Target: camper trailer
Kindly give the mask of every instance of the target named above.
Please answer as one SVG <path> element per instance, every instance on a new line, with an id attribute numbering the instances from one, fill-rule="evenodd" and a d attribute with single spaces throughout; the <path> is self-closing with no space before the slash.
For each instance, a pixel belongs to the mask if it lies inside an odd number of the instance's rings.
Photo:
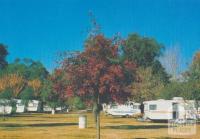
<path id="1" fill-rule="evenodd" d="M 43 111 L 46 112 L 51 112 L 52 110 L 52 108 L 50 106 L 46 105 L 43 106 Z"/>
<path id="2" fill-rule="evenodd" d="M 37 100 L 31 100 L 28 102 L 27 111 L 30 112 L 40 112 L 41 110 L 41 102 Z"/>
<path id="3" fill-rule="evenodd" d="M 2 100 L 4 99 L 0 100 L 0 115 L 4 114 L 2 115 L 8 115 L 12 113 L 12 106 L 9 104 L 12 103 L 8 100 Z"/>
<path id="4" fill-rule="evenodd" d="M 25 112 L 25 104 L 21 101 L 23 100 L 17 99 L 15 100 L 16 104 L 16 113 L 21 113 Z"/>
<path id="5" fill-rule="evenodd" d="M 132 102 L 128 102 L 124 104 L 115 104 L 107 105 L 107 109 L 105 105 L 103 105 L 103 108 L 105 112 L 109 115 L 116 116 L 133 116 L 141 113 L 140 109 L 140 105 L 141 104 Z"/>
<path id="6" fill-rule="evenodd" d="M 43 112 L 52 112 L 50 113 L 55 114 L 55 112 L 63 112 L 61 111 L 66 110 L 67 113 L 68 111 L 69 110 L 65 108 L 67 107 L 57 107 L 54 109 L 47 105 L 44 105 L 43 108 Z"/>
<path id="7" fill-rule="evenodd" d="M 144 117 L 145 119 L 156 120 L 162 120 L 179 119 L 196 119 L 197 113 L 195 106 L 195 101 L 193 100 L 182 100 L 184 99 L 180 97 L 176 97 L 172 99 L 174 100 L 166 100 L 162 99 L 158 100 L 146 101 L 144 103 Z"/>

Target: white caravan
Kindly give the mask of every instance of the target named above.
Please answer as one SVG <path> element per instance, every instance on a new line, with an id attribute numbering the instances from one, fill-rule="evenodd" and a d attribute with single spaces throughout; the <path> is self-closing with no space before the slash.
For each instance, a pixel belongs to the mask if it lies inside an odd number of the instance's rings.
<path id="1" fill-rule="evenodd" d="M 197 117 L 197 112 L 195 106 L 195 101 L 193 100 L 183 100 L 183 98 L 179 97 L 174 97 L 173 100 L 166 100 L 162 99 L 158 100 L 146 101 L 142 104 L 144 104 L 144 117 L 145 119 L 156 120 L 162 120 L 179 119 L 196 119 Z"/>
<path id="2" fill-rule="evenodd" d="M 15 99 L 16 103 L 16 113 L 21 113 L 25 112 L 25 104 L 21 101 L 23 100 L 17 99 Z"/>
<path id="3" fill-rule="evenodd" d="M 10 101 L 9 100 L 1 99 L 0 102 L 0 115 L 3 114 L 3 115 L 7 115 L 12 113 L 12 106 L 10 105 Z"/>
<path id="4" fill-rule="evenodd" d="M 43 111 L 46 112 L 52 112 L 53 108 L 49 107 L 51 106 L 45 105 L 43 107 Z M 62 111 L 66 109 L 66 107 L 64 106 L 62 107 L 57 107 L 56 106 L 55 111 Z M 66 111 L 68 112 L 68 108 Z"/>
<path id="5" fill-rule="evenodd" d="M 39 112 L 41 108 L 41 102 L 37 100 L 31 100 L 28 102 L 27 111 L 30 112 Z"/>
<path id="6" fill-rule="evenodd" d="M 46 105 L 43 106 L 43 111 L 46 112 L 51 112 L 52 110 L 52 108 L 50 106 Z"/>
<path id="7" fill-rule="evenodd" d="M 140 106 L 140 105 L 141 104 L 132 102 L 128 102 L 124 104 L 118 104 L 106 105 L 108 106 L 103 105 L 103 110 L 108 114 L 114 116 L 133 116 L 141 113 Z"/>

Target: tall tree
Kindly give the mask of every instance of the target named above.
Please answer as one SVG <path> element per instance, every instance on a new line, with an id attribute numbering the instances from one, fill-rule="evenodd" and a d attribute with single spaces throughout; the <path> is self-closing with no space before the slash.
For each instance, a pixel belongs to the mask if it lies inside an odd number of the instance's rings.
<path id="1" fill-rule="evenodd" d="M 200 51 L 196 53 L 193 59 L 192 63 L 188 72 L 189 78 L 191 80 L 200 80 Z"/>
<path id="2" fill-rule="evenodd" d="M 6 60 L 6 55 L 7 57 L 8 53 L 6 46 L 0 43 L 0 69 L 4 68 L 7 64 L 8 64 Z"/>
<path id="3" fill-rule="evenodd" d="M 122 47 L 123 57 L 125 59 L 129 59 L 127 60 L 136 62 L 137 66 L 145 68 L 150 67 L 152 68 L 152 72 L 155 76 L 159 76 L 162 80 L 164 82 L 168 82 L 168 78 L 169 78 L 165 70 L 159 60 L 159 58 L 162 54 L 162 52 L 164 48 L 164 46 L 159 43 L 155 40 L 151 38 L 146 37 L 142 37 L 136 34 L 130 34 L 126 40 L 124 42 L 124 47 Z"/>
<path id="4" fill-rule="evenodd" d="M 41 94 L 41 97 L 43 101 L 44 102 L 54 110 L 55 110 L 56 107 L 60 107 L 61 106 L 66 105 L 67 98 L 66 91 L 66 86 L 67 80 L 64 78 L 62 70 L 58 69 L 56 69 L 51 76 L 50 74 L 46 81 L 44 81 Z"/>
<path id="5" fill-rule="evenodd" d="M 36 79 L 28 81 L 27 85 L 33 89 L 34 93 L 35 97 L 36 96 L 40 95 L 41 91 L 40 93 L 42 86 L 42 84 L 40 80 L 39 79 Z"/>
<path id="6" fill-rule="evenodd" d="M 151 100 L 157 98 L 159 96 L 160 92 L 164 86 L 162 82 L 161 83 L 161 79 L 156 76 L 153 75 L 152 70 L 151 68 L 139 68 L 136 73 L 137 73 L 137 81 L 134 82 L 131 87 L 132 89 L 132 93 L 133 99 L 134 101 L 142 103 L 144 101 Z"/>
<path id="7" fill-rule="evenodd" d="M 173 80 L 168 84 L 165 86 L 161 92 L 161 97 L 163 98 L 170 99 L 173 97 L 179 96 L 185 98 L 185 99 L 189 99 L 200 100 L 200 52 L 197 52 L 194 57 L 192 62 L 189 68 L 186 72 L 183 73 L 183 79 L 181 80 Z"/>
<path id="8" fill-rule="evenodd" d="M 27 99 L 27 100 L 32 99 L 41 99 L 40 96 L 40 92 L 41 94 L 42 87 L 41 87 L 43 83 L 47 78 L 49 73 L 48 72 L 46 69 L 40 62 L 34 61 L 30 59 L 26 59 L 20 60 L 21 59 L 17 59 L 12 63 L 8 64 L 4 69 L 0 71 L 0 77 L 4 78 L 4 75 L 17 75 L 16 77 L 22 77 L 25 85 L 18 91 L 17 96 L 18 98 Z M 11 91 L 7 91 L 5 92 L 9 92 Z M 13 81 L 15 81 L 14 79 Z"/>
<path id="9" fill-rule="evenodd" d="M 131 62 L 127 60 L 120 63 L 111 61 L 111 59 L 118 59 L 119 55 L 119 48 L 118 50 L 119 45 L 114 43 L 111 39 L 106 38 L 102 35 L 98 34 L 91 37 L 86 41 L 84 51 L 79 54 L 75 55 L 74 57 L 70 57 L 66 58 L 64 62 L 63 67 L 66 73 L 68 80 L 70 81 L 67 86 L 67 96 L 79 96 L 87 102 L 93 104 L 93 111 L 95 115 L 96 119 L 97 139 L 100 139 L 100 119 L 101 103 L 107 103 L 111 101 L 123 102 L 131 95 L 127 87 L 132 81 L 126 79 L 127 75 L 134 76 L 136 66 L 135 63 Z"/>
<path id="10" fill-rule="evenodd" d="M 177 76 L 180 72 L 180 66 L 181 62 L 180 53 L 180 49 L 178 45 L 173 45 L 173 46 L 165 50 L 164 54 L 163 55 L 160 59 L 161 63 L 162 63 L 166 70 L 172 77 L 172 78 L 170 79 L 175 80 L 179 77 Z"/>
<path id="11" fill-rule="evenodd" d="M 185 77 L 187 82 L 188 82 L 189 87 L 192 88 L 188 93 L 191 94 L 189 95 L 194 97 L 191 99 L 200 100 L 200 51 L 198 51 L 195 55 L 193 59 L 192 63 L 188 71 L 185 73 L 186 77 Z"/>
<path id="12" fill-rule="evenodd" d="M 19 94 L 23 89 L 25 85 L 25 81 L 22 76 L 15 74 L 6 74 L 8 75 L 4 75 L 1 79 L 0 77 L 0 88 L 1 88 L 0 92 L 2 92 L 8 89 L 9 90 L 12 92 L 12 97 L 15 97 L 19 95 Z"/>

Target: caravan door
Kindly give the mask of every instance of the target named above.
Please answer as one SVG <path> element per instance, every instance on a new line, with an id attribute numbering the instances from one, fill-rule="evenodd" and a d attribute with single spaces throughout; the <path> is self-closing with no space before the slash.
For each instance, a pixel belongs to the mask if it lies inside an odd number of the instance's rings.
<path id="1" fill-rule="evenodd" d="M 173 109 L 172 115 L 173 113 L 172 118 L 174 119 L 178 119 L 179 117 L 178 103 L 172 103 L 172 111 Z"/>

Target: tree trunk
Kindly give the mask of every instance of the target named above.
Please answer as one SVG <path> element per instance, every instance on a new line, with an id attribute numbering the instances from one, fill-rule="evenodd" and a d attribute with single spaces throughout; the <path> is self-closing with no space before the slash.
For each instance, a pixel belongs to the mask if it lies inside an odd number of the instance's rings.
<path id="1" fill-rule="evenodd" d="M 99 112 L 96 114 L 97 118 L 96 116 L 97 121 L 96 123 L 97 137 L 95 138 L 100 139 L 100 112 Z"/>
<path id="2" fill-rule="evenodd" d="M 98 95 L 94 101 L 94 105 L 93 110 L 95 118 L 96 130 L 96 139 L 100 139 L 100 113 L 101 109 L 100 108 L 99 98 Z"/>
<path id="3" fill-rule="evenodd" d="M 3 106 L 3 121 L 5 121 L 5 106 Z"/>

